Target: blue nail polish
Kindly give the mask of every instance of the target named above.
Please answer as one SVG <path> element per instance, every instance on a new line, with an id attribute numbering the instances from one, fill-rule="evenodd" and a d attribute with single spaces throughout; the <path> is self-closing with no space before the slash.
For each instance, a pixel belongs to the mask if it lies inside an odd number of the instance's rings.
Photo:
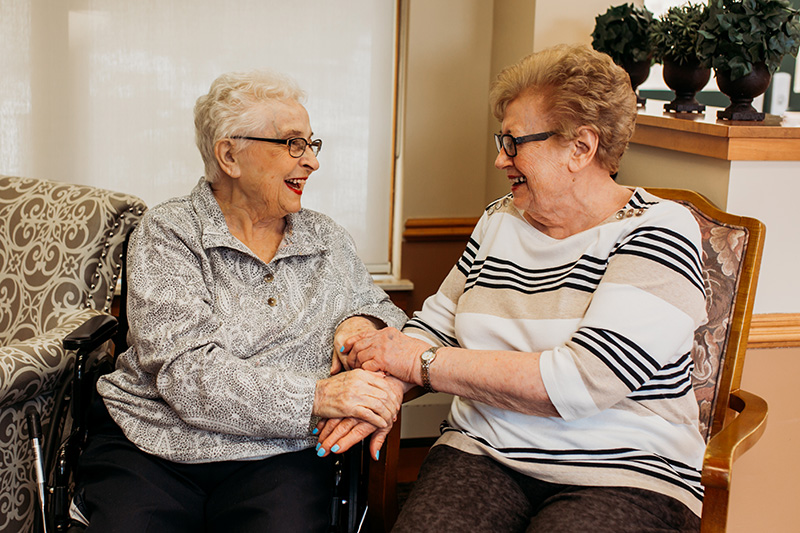
<path id="1" fill-rule="evenodd" d="M 317 453 L 318 456 L 321 457 L 325 455 L 326 451 L 324 448 L 319 448 L 318 452 Z"/>
<path id="2" fill-rule="evenodd" d="M 376 460 L 379 460 L 380 453 L 379 449 L 376 453 Z"/>
<path id="3" fill-rule="evenodd" d="M 312 435 L 317 435 L 319 433 L 319 429 L 318 428 L 314 428 L 312 432 Z"/>
<path id="4" fill-rule="evenodd" d="M 316 446 L 316 448 L 314 449 L 319 450 L 321 446 L 321 443 L 317 443 Z"/>
<path id="5" fill-rule="evenodd" d="M 342 346 L 339 351 L 341 352 L 339 353 L 343 353 L 344 351 L 344 346 Z"/>
<path id="6" fill-rule="evenodd" d="M 336 444 L 331 448 L 331 452 L 336 453 L 340 448 L 338 444 Z"/>

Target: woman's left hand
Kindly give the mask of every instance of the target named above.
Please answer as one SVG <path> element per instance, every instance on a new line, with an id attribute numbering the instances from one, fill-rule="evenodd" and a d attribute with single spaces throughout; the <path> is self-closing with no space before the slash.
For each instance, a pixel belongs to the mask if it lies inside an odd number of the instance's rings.
<path id="1" fill-rule="evenodd" d="M 371 434 L 370 447 L 370 455 L 377 461 L 379 457 L 379 452 L 393 426 L 393 423 L 384 428 L 379 428 L 368 422 L 352 417 L 321 420 L 316 426 L 319 446 L 318 450 L 323 456 L 330 452 L 338 454 L 343 453 Z M 394 378 L 386 377 L 401 397 L 407 388 L 406 384 Z"/>
<path id="2" fill-rule="evenodd" d="M 393 426 L 380 429 L 370 423 L 354 418 L 346 418 L 342 419 L 331 419 L 320 421 L 317 426 L 319 433 L 318 441 L 319 445 L 317 452 L 323 456 L 329 453 L 342 454 L 354 445 L 371 435 L 369 448 L 372 459 L 378 460 L 380 450 Z"/>
<path id="3" fill-rule="evenodd" d="M 334 344 L 331 370 L 330 374 L 333 375 L 343 370 L 351 370 L 347 363 L 347 353 L 348 349 L 345 348 L 346 341 L 357 334 L 367 332 L 373 332 L 386 326 L 384 323 L 376 318 L 365 316 L 353 316 L 340 323 L 335 332 L 334 337 Z"/>

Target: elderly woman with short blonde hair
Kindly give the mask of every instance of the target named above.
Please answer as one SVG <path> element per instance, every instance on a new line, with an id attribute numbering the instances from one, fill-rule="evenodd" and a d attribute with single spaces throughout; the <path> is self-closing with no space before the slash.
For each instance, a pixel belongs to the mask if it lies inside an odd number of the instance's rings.
<path id="1" fill-rule="evenodd" d="M 626 73 L 607 57 L 584 46 L 561 46 L 536 53 L 503 71 L 491 91 L 492 107 L 503 129 L 495 137 L 498 153 L 495 165 L 507 175 L 511 193 L 486 207 L 463 254 L 434 296 L 430 297 L 400 333 L 392 328 L 360 334 L 344 343 L 350 366 L 383 371 L 410 384 L 456 395 L 449 415 L 393 530 L 412 532 L 601 532 L 698 531 L 702 496 L 700 473 L 705 445 L 698 429 L 698 407 L 691 384 L 693 332 L 705 319 L 705 295 L 700 266 L 700 233 L 692 214 L 682 206 L 616 183 L 613 178 L 634 126 L 637 104 Z M 346 439 L 347 426 L 326 423 L 321 439 L 323 446 Z"/>

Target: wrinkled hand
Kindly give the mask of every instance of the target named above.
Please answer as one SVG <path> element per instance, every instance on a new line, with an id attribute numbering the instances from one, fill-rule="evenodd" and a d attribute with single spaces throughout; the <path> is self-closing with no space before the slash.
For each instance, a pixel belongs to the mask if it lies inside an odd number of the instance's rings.
<path id="1" fill-rule="evenodd" d="M 426 342 L 409 337 L 394 328 L 385 328 L 375 332 L 363 332 L 347 339 L 344 345 L 345 351 L 349 352 L 346 363 L 352 368 L 361 368 L 371 371 L 382 371 L 408 383 L 420 383 L 419 356 L 430 347 Z"/>
<path id="2" fill-rule="evenodd" d="M 343 453 L 371 434 L 370 445 L 370 455 L 377 461 L 379 457 L 379 452 L 392 426 L 391 424 L 384 428 L 379 428 L 372 424 L 352 417 L 322 420 L 317 424 L 315 433 L 318 437 L 318 452 L 323 456 L 329 452 L 336 453 Z M 406 384 L 394 378 L 386 377 L 387 382 L 391 384 L 401 402 L 403 394 L 407 388 Z"/>
<path id="3" fill-rule="evenodd" d="M 322 421 L 316 426 L 319 433 L 317 449 L 320 456 L 326 456 L 329 452 L 337 454 L 344 453 L 354 445 L 371 435 L 370 444 L 370 454 L 373 459 L 378 460 L 380 450 L 388 434 L 391 430 L 391 427 L 379 429 L 370 423 L 353 418 L 331 419 Z"/>
<path id="4" fill-rule="evenodd" d="M 353 417 L 370 423 L 379 428 L 390 428 L 402 403 L 402 392 L 397 393 L 397 384 L 382 373 L 370 372 L 360 369 L 356 369 L 348 372 L 343 372 L 317 382 L 312 410 L 313 415 L 328 419 Z"/>
<path id="5" fill-rule="evenodd" d="M 331 371 L 331 375 L 335 374 L 343 370 L 350 370 L 350 367 L 346 364 L 347 351 L 344 347 L 346 340 L 362 332 L 371 332 L 385 327 L 385 324 L 376 318 L 364 316 L 354 316 L 345 320 L 338 326 L 334 335 L 333 352 Z"/>

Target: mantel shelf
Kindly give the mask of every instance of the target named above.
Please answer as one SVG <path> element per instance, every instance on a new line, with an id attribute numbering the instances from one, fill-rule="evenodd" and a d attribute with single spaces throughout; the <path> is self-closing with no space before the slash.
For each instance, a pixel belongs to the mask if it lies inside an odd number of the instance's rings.
<path id="1" fill-rule="evenodd" d="M 667 113 L 663 111 L 664 101 L 648 99 L 646 106 L 639 111 L 632 143 L 733 161 L 800 161 L 800 126 L 790 125 L 781 117 L 768 114 L 763 122 L 724 121 L 716 119 L 716 112 L 722 108 L 707 106 L 705 113 Z"/>

